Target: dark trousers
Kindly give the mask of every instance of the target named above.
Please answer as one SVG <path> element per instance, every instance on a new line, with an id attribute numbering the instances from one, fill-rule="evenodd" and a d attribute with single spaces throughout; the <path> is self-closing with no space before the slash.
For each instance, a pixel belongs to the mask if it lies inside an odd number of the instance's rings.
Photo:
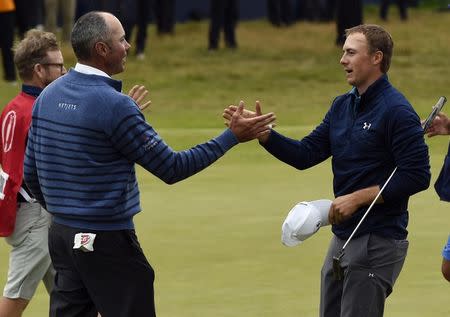
<path id="1" fill-rule="evenodd" d="M 15 0 L 16 12 L 16 22 L 18 29 L 20 38 L 23 38 L 25 33 L 29 30 L 36 27 L 39 24 L 43 24 L 43 2 L 39 0 L 35 0 L 31 1 L 27 0 Z"/>
<path id="2" fill-rule="evenodd" d="M 131 39 L 132 33 L 134 28 L 137 27 L 136 42 L 136 53 L 139 54 L 144 52 L 146 42 L 147 38 L 147 28 L 150 18 L 151 14 L 152 0 L 121 0 L 120 3 L 118 15 L 122 23 L 125 33 L 125 38 L 131 45 Z"/>
<path id="3" fill-rule="evenodd" d="M 345 41 L 345 30 L 352 27 L 362 24 L 362 13 L 363 15 L 362 6 L 362 0 L 337 0 L 337 17 L 336 15 L 337 23 L 337 30 L 336 45 L 343 45 Z"/>
<path id="4" fill-rule="evenodd" d="M 403 20 L 407 20 L 407 0 L 396 0 L 399 10 L 401 19 Z M 380 16 L 383 20 L 387 20 L 387 16 L 388 8 L 391 2 L 391 0 L 382 0 L 380 6 Z"/>
<path id="5" fill-rule="evenodd" d="M 155 0 L 155 6 L 154 4 L 157 29 L 158 34 L 170 34 L 174 32 L 175 18 L 175 0 Z"/>
<path id="6" fill-rule="evenodd" d="M 397 240 L 385 238 L 374 234 L 367 234 L 360 237 L 353 238 L 346 247 L 344 255 L 341 260 L 341 266 L 345 272 L 342 280 L 334 280 L 333 275 L 333 256 L 337 255 L 346 241 L 333 236 L 321 272 L 321 282 L 320 317 L 353 317 L 357 316 L 372 317 L 382 317 L 384 312 L 385 299 L 391 294 L 393 286 L 401 271 L 405 260 L 409 243 L 405 240 Z"/>
<path id="7" fill-rule="evenodd" d="M 225 41 L 226 46 L 232 48 L 236 48 L 237 45 L 235 35 L 235 29 L 238 17 L 238 5 L 237 0 L 210 0 L 210 17 L 209 40 L 209 49 L 217 49 L 221 31 L 223 28 Z"/>
<path id="8" fill-rule="evenodd" d="M 2 58 L 2 63 L 4 71 L 4 75 L 3 78 L 8 81 L 16 81 L 16 75 L 12 49 L 13 45 L 14 38 L 15 12 L 6 12 L 4 13 L 0 13 L 0 43 Z"/>
<path id="9" fill-rule="evenodd" d="M 147 38 L 147 28 L 151 15 L 151 8 L 152 2 L 149 0 L 138 0 L 137 26 L 136 43 L 136 53 L 143 53 L 145 49 L 145 46 Z"/>
<path id="10" fill-rule="evenodd" d="M 293 20 L 293 8 L 291 0 L 268 0 L 267 2 L 268 18 L 271 23 L 276 26 L 287 25 L 292 24 Z"/>
<path id="11" fill-rule="evenodd" d="M 56 274 L 54 288 L 50 296 L 50 317 L 96 317 L 98 312 L 103 317 L 128 317 L 141 316 L 150 317 L 155 316 L 154 294 L 154 271 L 143 254 L 136 236 L 134 230 L 100 231 L 73 228 L 53 223 L 49 230 L 49 251 Z M 96 234 L 93 246 L 94 252 L 85 252 L 78 249 L 73 249 L 75 235 L 79 232 Z"/>

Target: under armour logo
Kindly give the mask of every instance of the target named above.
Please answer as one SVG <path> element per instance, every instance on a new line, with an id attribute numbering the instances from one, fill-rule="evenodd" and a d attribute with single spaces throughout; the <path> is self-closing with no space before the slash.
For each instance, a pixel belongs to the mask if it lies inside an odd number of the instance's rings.
<path id="1" fill-rule="evenodd" d="M 374 277 L 374 273 L 368 273 L 368 276 L 372 278 Z"/>
<path id="2" fill-rule="evenodd" d="M 371 123 L 364 122 L 363 129 L 365 130 L 369 130 L 371 126 Z"/>

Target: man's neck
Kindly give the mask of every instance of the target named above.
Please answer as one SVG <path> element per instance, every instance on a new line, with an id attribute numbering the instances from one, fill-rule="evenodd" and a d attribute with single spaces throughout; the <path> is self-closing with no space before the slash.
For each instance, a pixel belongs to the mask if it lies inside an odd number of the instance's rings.
<path id="1" fill-rule="evenodd" d="M 99 75 L 111 78 L 111 76 L 102 66 L 92 62 L 86 61 L 78 61 L 78 62 L 75 67 L 75 70 L 87 74 L 92 74 Z"/>
<path id="2" fill-rule="evenodd" d="M 370 86 L 383 76 L 384 74 L 380 72 L 375 75 L 370 79 L 363 85 L 359 87 L 356 87 L 357 91 L 360 96 L 364 94 Z"/>

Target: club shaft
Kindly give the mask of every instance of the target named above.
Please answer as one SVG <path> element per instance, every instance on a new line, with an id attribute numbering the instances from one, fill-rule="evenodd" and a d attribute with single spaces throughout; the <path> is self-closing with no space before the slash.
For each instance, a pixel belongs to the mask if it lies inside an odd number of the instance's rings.
<path id="1" fill-rule="evenodd" d="M 373 206 L 377 201 L 383 191 L 395 173 L 397 169 L 397 167 L 395 167 L 395 168 L 380 190 L 365 213 L 364 214 L 359 222 L 342 248 L 343 251 L 347 245 L 351 240 L 354 235 L 372 208 Z"/>

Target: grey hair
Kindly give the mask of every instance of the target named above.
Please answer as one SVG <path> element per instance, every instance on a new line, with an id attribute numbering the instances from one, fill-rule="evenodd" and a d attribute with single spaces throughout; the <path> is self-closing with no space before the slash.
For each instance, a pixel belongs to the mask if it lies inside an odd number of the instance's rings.
<path id="1" fill-rule="evenodd" d="M 71 34 L 71 45 L 78 60 L 89 60 L 92 56 L 94 47 L 96 43 L 101 42 L 109 43 L 111 33 L 102 14 L 104 12 L 92 11 L 83 15 L 76 21 Z"/>

